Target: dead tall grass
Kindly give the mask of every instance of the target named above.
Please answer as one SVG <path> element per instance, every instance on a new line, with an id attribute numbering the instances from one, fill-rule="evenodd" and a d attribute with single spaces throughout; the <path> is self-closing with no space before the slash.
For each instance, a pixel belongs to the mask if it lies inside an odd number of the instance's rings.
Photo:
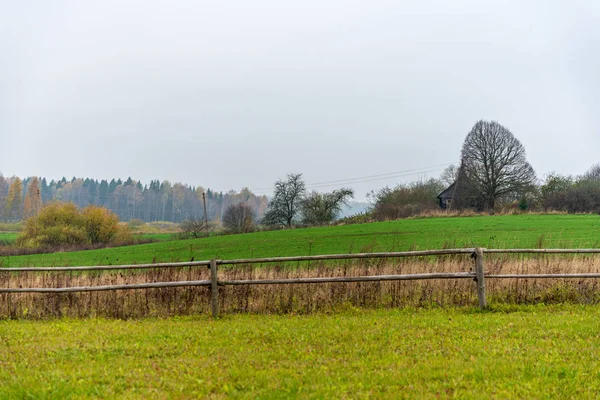
<path id="1" fill-rule="evenodd" d="M 295 313 L 328 312 L 347 307 L 381 308 L 400 307 L 460 306 L 477 304 L 475 284 L 471 279 L 337 283 L 224 286 L 219 288 L 222 313 Z M 210 290 L 205 287 L 184 287 L 179 288 L 145 289 L 59 294 L 22 293 L 0 294 L 0 318 L 26 318 L 41 319 L 59 317 L 86 317 L 133 318 L 197 314 L 210 312 Z M 387 260 L 370 260 L 308 263 L 304 262 L 283 265 L 220 267 L 219 279 L 223 280 L 347 276 L 371 276 L 376 275 L 471 271 L 473 260 L 464 256 L 446 256 L 435 258 Z M 71 272 L 0 272 L 0 287 L 67 287 L 209 279 L 209 270 L 205 267 L 183 267 L 179 268 L 126 271 L 77 273 Z M 486 283 L 489 304 L 559 302 L 596 303 L 600 301 L 598 281 L 594 279 L 488 279 Z M 487 255 L 485 271 L 495 274 L 573 273 L 600 272 L 600 258 L 592 256 L 543 255 L 531 257 Z"/>
<path id="2" fill-rule="evenodd" d="M 509 207 L 507 208 L 500 208 L 493 211 L 494 212 L 477 211 L 470 209 L 449 210 L 437 208 L 421 212 L 419 214 L 406 218 L 409 219 L 432 218 L 455 217 L 489 216 L 490 214 L 497 215 L 550 215 L 548 214 L 557 215 L 566 215 L 567 212 L 552 210 L 541 211 L 537 210 L 529 211 L 531 210 L 524 211 L 514 207 Z"/>

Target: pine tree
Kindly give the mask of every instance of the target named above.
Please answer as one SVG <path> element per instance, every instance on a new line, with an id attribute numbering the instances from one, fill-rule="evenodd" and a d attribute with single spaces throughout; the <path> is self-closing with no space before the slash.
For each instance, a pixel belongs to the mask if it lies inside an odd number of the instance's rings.
<path id="1" fill-rule="evenodd" d="M 102 180 L 99 185 L 98 194 L 98 204 L 103 205 L 108 205 L 109 203 L 109 186 L 107 180 Z"/>
<path id="2" fill-rule="evenodd" d="M 42 203 L 45 203 L 50 201 L 52 197 L 52 195 L 50 191 L 50 188 L 47 182 L 46 178 L 43 178 L 41 182 L 41 188 L 40 186 L 41 191 Z"/>

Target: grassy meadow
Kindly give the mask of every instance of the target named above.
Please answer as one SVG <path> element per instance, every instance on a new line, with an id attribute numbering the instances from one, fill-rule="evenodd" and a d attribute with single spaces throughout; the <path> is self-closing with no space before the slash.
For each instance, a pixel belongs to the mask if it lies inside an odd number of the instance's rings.
<path id="1" fill-rule="evenodd" d="M 157 242 L 160 241 L 166 241 L 173 240 L 175 234 L 171 233 L 140 233 L 138 234 L 134 234 L 134 237 L 144 240 L 149 240 Z M 5 244 L 11 244 L 15 242 L 19 233 L 17 232 L 0 232 L 0 245 Z"/>
<path id="2" fill-rule="evenodd" d="M 435 398 L 443 397 L 480 398 L 592 398 L 600 391 L 600 344 L 598 315 L 600 306 L 548 305 L 514 307 L 483 312 L 471 308 L 382 310 L 347 309 L 334 314 L 292 315 L 228 315 L 216 320 L 201 316 L 160 319 L 124 320 L 77 320 L 65 319 L 46 321 L 0 320 L 0 398 L 65 398 L 72 397 L 141 398 L 190 398 L 194 397 L 233 398 Z"/>
<path id="3" fill-rule="evenodd" d="M 10 257 L 0 257 L 0 265 L 6 267 L 26 266 L 87 265 L 139 263 L 179 261 L 218 258 L 224 259 L 319 254 L 348 253 L 387 251 L 400 251 L 412 249 L 428 249 L 481 246 L 491 248 L 559 248 L 587 248 L 600 246 L 600 215 L 544 215 L 526 214 L 515 215 L 432 218 L 408 219 L 388 222 L 272 231 L 184 240 L 169 240 L 168 234 L 160 234 L 156 237 L 160 242 L 141 245 L 96 250 Z"/>
<path id="4" fill-rule="evenodd" d="M 3 244 L 10 244 L 14 242 L 15 241 L 18 234 L 17 232 L 0 232 L 0 245 Z"/>

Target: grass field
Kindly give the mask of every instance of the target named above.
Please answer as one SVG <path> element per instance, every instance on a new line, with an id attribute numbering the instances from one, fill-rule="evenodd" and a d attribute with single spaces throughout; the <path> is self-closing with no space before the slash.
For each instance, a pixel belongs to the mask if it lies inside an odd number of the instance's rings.
<path id="1" fill-rule="evenodd" d="M 159 241 L 166 241 L 173 240 L 174 235 L 171 233 L 142 233 L 140 234 L 135 234 L 134 237 L 148 240 Z M 19 233 L 17 232 L 0 232 L 0 244 L 3 243 L 8 244 L 13 243 L 16 239 Z"/>
<path id="2" fill-rule="evenodd" d="M 47 398 L 88 397 L 151 398 L 229 397 L 240 398 L 286 398 L 299 396 L 317 398 L 434 398 L 441 397 L 482 398 L 593 398 L 600 392 L 600 346 L 598 306 L 546 306 L 540 305 L 481 313 L 473 309 L 421 309 L 364 311 L 349 309 L 332 315 L 320 314 L 301 316 L 230 315 L 215 321 L 203 316 L 167 319 L 107 320 L 0 321 L 0 398 Z"/>
<path id="3" fill-rule="evenodd" d="M 193 257 L 197 260 L 215 258 L 239 258 L 384 251 L 399 251 L 411 249 L 433 249 L 445 247 L 461 247 L 480 246 L 492 248 L 507 247 L 523 248 L 532 247 L 544 247 L 548 248 L 567 247 L 583 248 L 600 246 L 600 215 L 504 215 L 468 217 L 411 219 L 376 223 L 263 232 L 239 235 L 220 236 L 198 239 L 171 241 L 116 248 L 76 252 L 12 257 L 0 257 L 0 263 L 4 266 L 17 266 L 86 265 L 184 261 Z"/>
<path id="4" fill-rule="evenodd" d="M 9 244 L 15 241 L 18 234 L 19 233 L 13 232 L 0 232 L 0 244 L 5 243 L 5 244 Z"/>
<path id="5" fill-rule="evenodd" d="M 159 241 L 167 241 L 174 240 L 174 235 L 176 234 L 170 233 L 135 233 L 134 237 L 148 240 Z"/>

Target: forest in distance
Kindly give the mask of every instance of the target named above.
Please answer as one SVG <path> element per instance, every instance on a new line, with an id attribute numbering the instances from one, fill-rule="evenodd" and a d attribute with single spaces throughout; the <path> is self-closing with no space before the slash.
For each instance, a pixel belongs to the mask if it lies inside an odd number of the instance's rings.
<path id="1" fill-rule="evenodd" d="M 241 203 L 248 203 L 258 219 L 266 213 L 269 200 L 266 195 L 256 195 L 247 188 L 236 191 L 219 192 L 181 183 L 172 183 L 168 181 L 152 180 L 149 185 L 130 178 L 124 180 L 118 179 L 104 180 L 77 178 L 54 180 L 30 177 L 23 179 L 16 177 L 5 177 L 0 173 L 0 221 L 15 221 L 28 217 L 28 192 L 34 191 L 29 197 L 38 197 L 43 205 L 53 201 L 71 202 L 81 208 L 91 205 L 102 206 L 112 211 L 123 221 L 138 219 L 146 222 L 165 221 L 178 223 L 190 219 L 204 219 L 203 193 L 206 199 L 208 221 L 219 221 L 229 206 Z M 342 216 L 360 213 L 367 208 L 367 203 L 350 201 L 342 212 Z"/>
<path id="2" fill-rule="evenodd" d="M 6 178 L 0 174 L 0 220 L 9 221 L 19 220 L 28 215 L 28 196 L 38 198 L 44 204 L 54 201 L 71 202 L 80 207 L 95 205 L 104 207 L 112 211 L 123 221 L 138 219 L 146 222 L 157 221 L 179 222 L 192 218 L 199 219 L 204 217 L 203 194 L 205 195 L 208 219 L 217 222 L 228 206 L 242 202 L 249 204 L 257 215 L 263 215 L 268 205 L 268 197 L 256 195 L 246 188 L 239 191 L 218 192 L 185 184 L 154 180 L 147 184 L 129 178 L 124 181 L 120 179 L 103 180 L 76 178 L 49 181 L 45 178 L 28 177 L 22 180 L 17 177 Z"/>

